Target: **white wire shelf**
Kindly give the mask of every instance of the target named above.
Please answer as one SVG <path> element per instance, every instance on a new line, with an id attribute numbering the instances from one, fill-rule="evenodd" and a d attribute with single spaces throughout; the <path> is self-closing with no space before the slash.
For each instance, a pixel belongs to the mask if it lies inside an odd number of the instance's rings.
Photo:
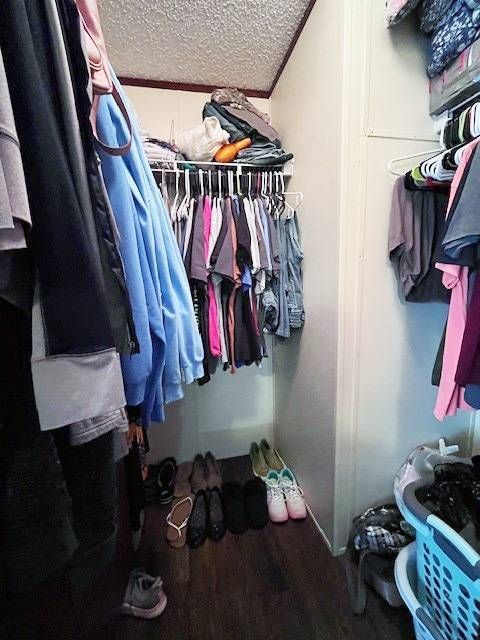
<path id="1" fill-rule="evenodd" d="M 285 177 L 289 177 L 293 176 L 294 164 L 294 159 L 280 165 L 261 166 L 247 163 L 235 163 L 205 162 L 195 162 L 186 160 L 164 161 L 149 161 L 152 171 L 172 172 L 176 173 L 186 171 L 180 166 L 185 165 L 193 166 L 197 169 L 207 170 L 212 169 L 219 169 L 224 168 L 240 175 L 257 171 L 272 171 L 282 173 Z"/>

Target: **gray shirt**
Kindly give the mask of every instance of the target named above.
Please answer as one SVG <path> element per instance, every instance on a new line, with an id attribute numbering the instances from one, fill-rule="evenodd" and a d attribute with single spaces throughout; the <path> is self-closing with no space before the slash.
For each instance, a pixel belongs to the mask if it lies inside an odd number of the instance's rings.
<path id="1" fill-rule="evenodd" d="M 0 52 L 0 250 L 4 250 L 21 248 L 26 246 L 22 224 L 31 225 L 31 220 L 21 155 L 10 98 L 9 90 L 2 57 Z"/>

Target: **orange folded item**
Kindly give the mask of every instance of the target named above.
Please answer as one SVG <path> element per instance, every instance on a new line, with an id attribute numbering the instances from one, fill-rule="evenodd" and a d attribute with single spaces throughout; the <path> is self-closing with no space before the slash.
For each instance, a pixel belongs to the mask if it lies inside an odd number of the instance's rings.
<path id="1" fill-rule="evenodd" d="M 246 148 L 250 147 L 253 141 L 249 138 L 245 138 L 234 143 L 230 143 L 222 146 L 216 153 L 214 158 L 216 162 L 227 163 L 232 162 L 236 157 L 239 151 Z"/>

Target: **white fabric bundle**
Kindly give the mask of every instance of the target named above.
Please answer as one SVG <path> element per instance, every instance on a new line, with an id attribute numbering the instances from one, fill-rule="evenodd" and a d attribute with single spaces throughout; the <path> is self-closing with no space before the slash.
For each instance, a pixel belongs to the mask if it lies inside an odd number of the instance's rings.
<path id="1" fill-rule="evenodd" d="M 222 129 L 219 120 L 215 117 L 206 117 L 202 124 L 180 134 L 177 139 L 176 144 L 181 153 L 189 160 L 200 162 L 206 162 L 211 161 L 219 149 L 229 141 L 229 135 L 226 131 Z"/>

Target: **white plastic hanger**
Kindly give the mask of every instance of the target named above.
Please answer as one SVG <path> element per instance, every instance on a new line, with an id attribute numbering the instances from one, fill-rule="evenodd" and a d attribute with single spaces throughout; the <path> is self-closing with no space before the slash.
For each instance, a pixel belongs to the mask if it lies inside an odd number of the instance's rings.
<path id="1" fill-rule="evenodd" d="M 241 183 L 240 179 L 241 173 L 241 167 L 239 166 L 237 166 L 236 173 L 237 189 L 237 193 L 240 197 L 242 195 L 241 188 Z"/>
<path id="2" fill-rule="evenodd" d="M 304 196 L 302 192 L 284 192 L 285 197 L 286 196 L 294 196 L 297 198 L 293 207 L 294 211 L 298 210 L 298 209 L 303 201 L 304 197 Z"/>
<path id="3" fill-rule="evenodd" d="M 293 218 L 293 217 L 295 213 L 295 208 L 293 207 L 287 202 L 285 190 L 285 182 L 284 177 L 282 173 L 279 174 L 279 175 L 281 186 L 281 190 L 282 198 L 284 203 L 287 208 L 287 218 Z"/>
<path id="4" fill-rule="evenodd" d="M 440 455 L 444 457 L 452 455 L 458 452 L 459 450 L 459 446 L 457 445 L 451 445 L 447 446 L 444 438 L 440 438 L 442 439 L 439 439 L 439 447 Z"/>
<path id="5" fill-rule="evenodd" d="M 180 172 L 177 166 L 175 166 L 175 194 L 174 199 L 172 205 L 170 209 L 170 215 L 172 223 L 175 221 L 177 212 L 177 204 L 179 197 L 179 186 Z"/>
<path id="6" fill-rule="evenodd" d="M 441 152 L 447 149 L 440 147 L 435 149 L 419 152 L 413 154 L 409 154 L 404 156 L 397 157 L 390 160 L 387 166 L 389 173 L 394 176 L 400 176 L 404 175 L 405 171 L 400 172 L 395 170 L 393 167 L 396 163 L 401 162 L 419 157 L 426 156 L 432 156 L 436 155 Z"/>
<path id="7" fill-rule="evenodd" d="M 178 209 L 178 215 L 175 217 L 178 219 L 180 218 L 182 210 L 185 208 L 187 211 L 190 203 L 190 170 L 186 169 L 184 173 L 185 195 Z"/>
<path id="8" fill-rule="evenodd" d="M 266 182 L 267 174 L 264 172 L 261 177 L 261 186 L 260 195 L 265 198 L 267 197 L 266 190 Z"/>

